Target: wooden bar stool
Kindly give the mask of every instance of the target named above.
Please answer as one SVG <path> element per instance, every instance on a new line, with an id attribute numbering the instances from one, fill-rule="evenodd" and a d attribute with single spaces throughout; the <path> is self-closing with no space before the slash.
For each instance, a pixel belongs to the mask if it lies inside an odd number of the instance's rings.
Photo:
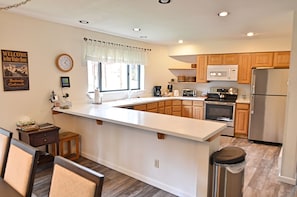
<path id="1" fill-rule="evenodd" d="M 67 131 L 59 134 L 59 139 L 60 155 L 67 158 L 71 160 L 75 160 L 79 158 L 80 156 L 80 147 L 79 138 L 79 134 Z M 76 152 L 74 153 L 71 152 L 71 141 L 74 141 L 75 143 Z M 65 154 L 64 151 L 64 143 L 67 143 L 67 151 Z"/>

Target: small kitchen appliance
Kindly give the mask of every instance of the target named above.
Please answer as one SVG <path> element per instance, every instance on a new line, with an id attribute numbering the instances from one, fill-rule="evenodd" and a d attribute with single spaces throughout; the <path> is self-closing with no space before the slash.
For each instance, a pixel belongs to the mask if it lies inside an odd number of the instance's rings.
<path id="1" fill-rule="evenodd" d="M 153 89 L 153 93 L 155 97 L 161 97 L 162 96 L 161 93 L 161 86 L 154 86 Z"/>
<path id="2" fill-rule="evenodd" d="M 196 90 L 190 89 L 184 89 L 182 90 L 183 96 L 188 97 L 195 97 L 196 95 Z"/>

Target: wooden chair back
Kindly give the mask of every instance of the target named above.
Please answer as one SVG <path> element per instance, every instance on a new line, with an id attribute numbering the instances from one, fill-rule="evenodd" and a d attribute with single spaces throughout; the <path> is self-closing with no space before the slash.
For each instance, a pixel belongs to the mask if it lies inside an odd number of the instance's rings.
<path id="1" fill-rule="evenodd" d="M 9 150 L 10 146 L 10 144 L 13 133 L 5 129 L 1 128 L 0 129 L 0 177 L 3 178 L 4 178 L 4 176 L 7 160 Z"/>
<path id="2" fill-rule="evenodd" d="M 50 189 L 49 197 L 59 197 L 63 196 L 80 197 L 99 197 L 101 196 L 104 178 L 105 176 L 95 171 L 85 167 L 70 160 L 64 158 L 60 156 L 56 156 L 54 162 L 54 167 L 52 179 Z"/>
<path id="3" fill-rule="evenodd" d="M 7 163 L 4 176 L 4 181 L 6 182 L 24 197 L 31 197 L 32 193 L 33 185 L 38 161 L 40 152 L 39 150 L 23 142 L 16 139 L 12 139 L 8 155 Z"/>

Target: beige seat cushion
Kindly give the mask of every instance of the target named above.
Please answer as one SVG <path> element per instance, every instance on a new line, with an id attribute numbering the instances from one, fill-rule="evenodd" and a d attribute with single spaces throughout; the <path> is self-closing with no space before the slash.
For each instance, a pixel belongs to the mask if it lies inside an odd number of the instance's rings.
<path id="1" fill-rule="evenodd" d="M 8 157 L 7 164 L 4 177 L 4 180 L 22 195 L 25 196 L 27 191 L 27 186 L 29 182 L 31 169 L 32 168 L 33 156 L 12 144 L 11 145 Z"/>
<path id="2" fill-rule="evenodd" d="M 5 153 L 7 145 L 7 144 L 9 141 L 9 137 L 8 137 L 4 135 L 0 135 L 0 172 L 4 164 L 3 162 L 4 162 Z"/>
<path id="3" fill-rule="evenodd" d="M 51 185 L 49 197 L 94 197 L 94 196 L 96 185 L 95 183 L 81 176 L 80 176 L 69 170 L 56 164 L 55 163 L 54 170 Z"/>

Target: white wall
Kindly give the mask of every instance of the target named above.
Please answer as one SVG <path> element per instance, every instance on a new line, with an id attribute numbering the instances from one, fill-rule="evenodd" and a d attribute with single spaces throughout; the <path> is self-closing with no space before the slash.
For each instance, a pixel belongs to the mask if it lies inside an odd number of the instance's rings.
<path id="1" fill-rule="evenodd" d="M 282 163 L 280 171 L 280 180 L 292 184 L 296 184 L 296 177 L 297 155 L 297 136 L 296 127 L 297 107 L 296 103 L 297 93 L 297 53 L 297 12 L 295 11 L 294 19 L 293 40 L 292 39 L 291 62 L 288 89 L 287 106 L 286 121 L 285 125 L 284 142 L 282 158 Z"/>
<path id="2" fill-rule="evenodd" d="M 86 68 L 82 62 L 82 55 L 83 37 L 91 38 L 147 48 L 151 48 L 148 65 L 146 67 L 145 85 L 146 95 L 151 95 L 153 85 L 161 85 L 165 87 L 169 79 L 172 78 L 172 74 L 167 70 L 170 65 L 183 66 L 185 63 L 174 60 L 167 55 L 167 49 L 163 47 L 140 42 L 113 36 L 72 27 L 53 23 L 13 14 L 6 12 L 0 12 L 0 49 L 23 51 L 28 51 L 30 91 L 3 91 L 3 80 L 0 79 L 0 102 L 1 115 L 0 126 L 15 132 L 15 123 L 24 116 L 28 116 L 40 123 L 45 122 L 52 122 L 51 111 L 52 104 L 49 101 L 49 97 L 52 90 L 56 91 L 61 97 L 60 76 L 70 76 L 71 88 L 65 88 L 64 91 L 70 94 L 70 100 L 73 102 L 87 102 L 86 91 L 87 93 L 87 77 Z M 74 67 L 70 72 L 64 73 L 58 70 L 55 65 L 55 57 L 61 53 L 67 53 L 71 55 L 74 60 Z M 107 96 L 103 99 L 114 99 L 123 95 L 122 91 L 121 93 Z M 2 77 L 2 72 L 0 72 L 0 78 Z"/>

